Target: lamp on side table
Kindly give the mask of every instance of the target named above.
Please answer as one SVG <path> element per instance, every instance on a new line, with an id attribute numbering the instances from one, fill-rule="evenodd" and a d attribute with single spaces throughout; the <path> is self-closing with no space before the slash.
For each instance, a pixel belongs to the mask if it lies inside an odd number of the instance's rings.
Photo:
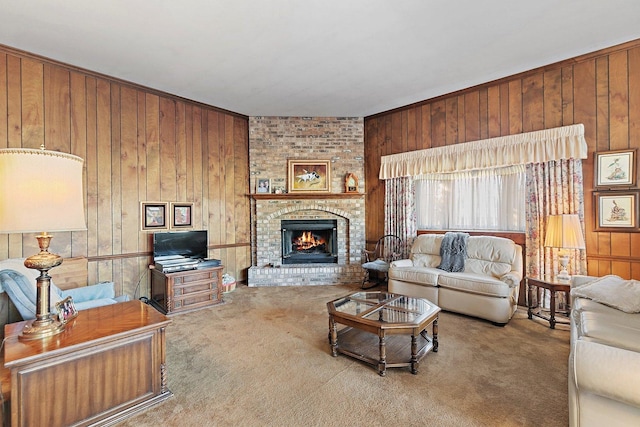
<path id="1" fill-rule="evenodd" d="M 62 257 L 49 252 L 49 244 L 52 237 L 48 232 L 53 231 L 86 231 L 82 182 L 83 160 L 79 157 L 61 152 L 44 150 L 44 146 L 39 149 L 14 148 L 0 149 L 0 233 L 24 233 L 41 232 L 36 236 L 41 252 L 26 259 L 24 263 L 27 268 L 35 269 L 40 272 L 36 287 L 36 319 L 26 324 L 19 338 L 25 340 L 42 339 L 59 334 L 64 330 L 64 326 L 50 311 L 50 278 L 48 271 L 62 263 Z"/>
<path id="2" fill-rule="evenodd" d="M 568 273 L 567 268 L 569 261 L 569 255 L 567 249 L 585 249 L 585 244 L 580 221 L 578 214 L 563 214 L 561 215 L 552 215 L 547 218 L 547 228 L 544 246 L 559 249 L 558 253 L 561 270 L 556 276 L 556 279 L 569 281 L 571 277 Z"/>

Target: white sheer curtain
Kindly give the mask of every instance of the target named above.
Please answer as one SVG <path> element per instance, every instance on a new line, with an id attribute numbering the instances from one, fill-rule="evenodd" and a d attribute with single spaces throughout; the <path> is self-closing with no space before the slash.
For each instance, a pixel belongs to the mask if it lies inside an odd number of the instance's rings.
<path id="1" fill-rule="evenodd" d="M 416 177 L 415 192 L 417 225 L 419 229 L 495 230 L 496 231 L 525 231 L 525 201 L 526 177 L 524 164 L 510 167 L 443 174 L 430 174 Z"/>

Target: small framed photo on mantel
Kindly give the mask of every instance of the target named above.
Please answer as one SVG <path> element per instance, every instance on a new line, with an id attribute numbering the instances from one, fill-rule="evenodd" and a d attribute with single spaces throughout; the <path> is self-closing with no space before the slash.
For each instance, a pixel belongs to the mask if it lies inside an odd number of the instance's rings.
<path id="1" fill-rule="evenodd" d="M 271 184 L 270 179 L 260 178 L 257 179 L 256 188 L 256 193 L 263 194 L 272 192 L 271 191 Z"/>

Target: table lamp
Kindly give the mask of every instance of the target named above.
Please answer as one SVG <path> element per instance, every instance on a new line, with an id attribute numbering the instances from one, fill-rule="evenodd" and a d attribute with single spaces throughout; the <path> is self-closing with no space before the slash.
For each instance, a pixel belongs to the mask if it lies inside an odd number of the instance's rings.
<path id="1" fill-rule="evenodd" d="M 36 316 L 33 322 L 28 322 L 19 338 L 26 340 L 43 339 L 58 334 L 64 330 L 64 325 L 50 311 L 50 278 L 48 271 L 62 263 L 62 257 L 48 251 L 50 241 L 52 237 L 48 232 L 86 231 L 83 192 L 83 161 L 80 157 L 60 152 L 44 150 L 44 146 L 39 149 L 12 148 L 0 149 L 0 233 L 25 233 L 40 232 L 37 236 L 40 252 L 26 259 L 24 265 L 28 268 L 39 270 L 40 274 L 36 281 Z"/>
<path id="2" fill-rule="evenodd" d="M 585 243 L 582 232 L 580 220 L 578 214 L 564 214 L 560 215 L 552 215 L 547 218 L 547 229 L 544 247 L 559 248 L 558 256 L 561 269 L 556 278 L 560 280 L 570 280 L 570 276 L 567 271 L 567 267 L 569 262 L 569 255 L 567 249 L 585 249 Z"/>

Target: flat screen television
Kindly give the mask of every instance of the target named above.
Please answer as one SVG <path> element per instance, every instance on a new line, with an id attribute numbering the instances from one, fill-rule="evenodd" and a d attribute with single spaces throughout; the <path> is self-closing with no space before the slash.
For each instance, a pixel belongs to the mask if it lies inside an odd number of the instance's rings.
<path id="1" fill-rule="evenodd" d="M 206 259 L 208 254 L 207 246 L 208 242 L 207 230 L 191 230 L 187 231 L 165 232 L 157 232 L 153 234 L 153 253 L 154 259 L 163 256 L 179 255 L 195 259 Z"/>

